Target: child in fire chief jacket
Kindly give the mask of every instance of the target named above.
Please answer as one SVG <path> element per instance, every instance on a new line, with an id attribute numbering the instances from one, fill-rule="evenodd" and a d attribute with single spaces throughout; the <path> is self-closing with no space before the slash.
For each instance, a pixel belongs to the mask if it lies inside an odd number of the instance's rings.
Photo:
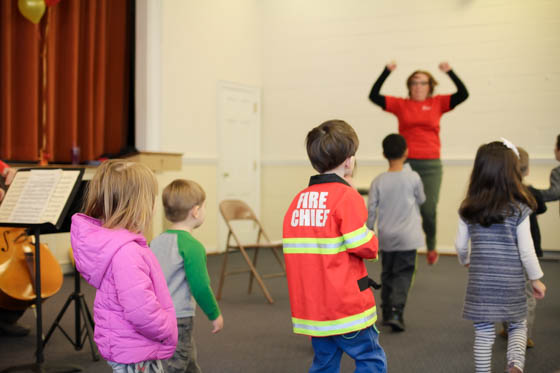
<path id="1" fill-rule="evenodd" d="M 374 325 L 377 318 L 374 296 L 368 286 L 368 275 L 363 259 L 377 259 L 378 245 L 376 236 L 366 227 L 367 211 L 363 197 L 343 179 L 351 174 L 355 163 L 354 156 L 358 147 L 358 138 L 352 127 L 342 120 L 330 120 L 309 131 L 306 140 L 307 152 L 312 165 L 320 174 L 311 177 L 309 186 L 296 195 L 285 216 L 283 226 L 283 248 L 286 265 L 294 333 L 311 336 L 315 355 L 309 372 L 339 372 L 342 353 L 346 353 L 356 361 L 356 372 L 386 372 L 386 359 L 384 351 L 378 342 L 378 332 Z"/>

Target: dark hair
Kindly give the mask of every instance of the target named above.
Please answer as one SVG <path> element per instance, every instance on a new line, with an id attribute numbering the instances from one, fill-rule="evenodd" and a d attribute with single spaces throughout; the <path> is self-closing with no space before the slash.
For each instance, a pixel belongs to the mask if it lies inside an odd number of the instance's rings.
<path id="1" fill-rule="evenodd" d="M 536 206 L 535 199 L 523 184 L 517 155 L 502 142 L 493 142 L 480 146 L 477 152 L 466 197 L 461 204 L 459 211 L 460 216 L 469 223 L 479 224 L 486 227 L 496 223 L 502 223 L 506 216 L 511 216 L 515 213 L 514 204 L 520 210 L 518 203 L 524 203 L 534 210 Z"/>
<path id="2" fill-rule="evenodd" d="M 321 173 L 331 170 L 339 166 L 348 158 L 355 155 L 359 145 L 359 141 L 357 135 L 352 127 L 344 121 L 340 120 L 329 120 L 314 128 L 307 134 L 306 141 L 307 154 L 314 169 Z"/>
<path id="3" fill-rule="evenodd" d="M 423 74 L 427 76 L 430 88 L 430 90 L 428 96 L 431 96 L 433 93 L 435 88 L 438 84 L 438 83 L 434 77 L 428 72 L 423 70 L 416 70 L 409 76 L 406 82 L 406 84 L 408 89 L 409 97 L 410 95 L 410 89 L 412 81 L 415 75 L 419 74 Z"/>
<path id="4" fill-rule="evenodd" d="M 556 149 L 560 150 L 560 133 L 557 137 Z"/>
<path id="5" fill-rule="evenodd" d="M 407 148 L 407 144 L 403 136 L 396 134 L 390 134 L 384 138 L 382 142 L 383 152 L 384 156 L 389 160 L 397 159 L 402 158 Z"/>

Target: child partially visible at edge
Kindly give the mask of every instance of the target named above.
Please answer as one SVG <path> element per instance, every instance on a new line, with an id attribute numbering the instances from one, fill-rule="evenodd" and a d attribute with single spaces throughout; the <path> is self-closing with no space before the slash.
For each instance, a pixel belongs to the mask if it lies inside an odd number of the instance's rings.
<path id="1" fill-rule="evenodd" d="M 544 190 L 540 190 L 541 193 L 545 202 L 560 200 L 560 166 L 558 166 L 552 170 L 550 174 L 550 184 L 549 188 Z M 554 151 L 555 157 L 557 161 L 560 161 L 560 133 L 557 137 L 556 144 Z"/>
<path id="2" fill-rule="evenodd" d="M 527 322 L 527 299 L 525 293 L 525 272 L 531 283 L 536 299 L 544 298 L 546 287 L 539 279 L 544 276 L 536 256 L 530 230 L 529 216 L 536 205 L 534 198 L 522 183 L 522 177 L 519 166 L 519 153 L 512 143 L 505 140 L 482 145 L 477 151 L 466 197 L 461 204 L 459 211 L 460 219 L 455 245 L 460 263 L 468 267 L 468 281 L 463 312 L 464 319 L 473 321 L 475 330 L 474 349 L 475 372 L 492 372 L 492 346 L 495 339 L 495 322 L 508 322 L 507 373 L 523 373 L 525 361 Z M 467 243 L 471 240 L 471 250 Z"/>
<path id="3" fill-rule="evenodd" d="M 173 303 L 159 263 L 148 247 L 143 234 L 151 224 L 157 192 L 157 180 L 150 169 L 142 164 L 115 159 L 102 162 L 88 186 L 84 213 L 72 216 L 71 241 L 77 269 L 86 280 L 97 289 L 93 308 L 95 324 L 94 338 L 100 353 L 113 369 L 113 372 L 142 371 L 156 373 L 163 373 L 162 360 L 173 356 L 177 342 L 177 328 Z"/>
<path id="4" fill-rule="evenodd" d="M 30 329 L 26 326 L 21 325 L 17 322 L 23 315 L 25 313 L 25 309 L 19 310 L 14 310 L 8 309 L 3 306 L 0 306 L 0 336 L 24 337 L 30 333 Z M 15 177 L 16 169 L 11 167 L 2 161 L 0 159 L 0 202 L 2 201 L 9 186 Z"/>
<path id="5" fill-rule="evenodd" d="M 400 332 L 405 330 L 405 326 L 403 314 L 408 294 L 416 268 L 416 261 L 417 249 L 424 245 L 420 207 L 426 198 L 424 193 L 423 184 L 418 173 L 412 170 L 409 164 L 405 162 L 408 156 L 408 150 L 406 142 L 403 136 L 396 134 L 390 134 L 384 138 L 382 143 L 384 156 L 389 162 L 389 170 L 379 175 L 372 181 L 368 197 L 368 228 L 373 230 L 377 219 L 378 224 L 379 248 L 381 252 L 382 270 L 381 278 L 382 282 L 381 294 L 383 325 L 389 325 L 395 331 Z"/>
<path id="6" fill-rule="evenodd" d="M 218 333 L 223 327 L 224 321 L 210 285 L 210 280 L 207 270 L 206 251 L 203 245 L 191 235 L 194 230 L 204 223 L 206 213 L 205 200 L 207 195 L 199 184 L 191 180 L 177 179 L 172 182 L 164 189 L 162 197 L 165 215 L 172 224 L 168 230 L 151 241 L 150 246 L 162 266 L 175 307 L 179 332 L 178 345 L 173 357 L 163 363 L 167 373 L 177 373 L 181 372 L 196 373 L 201 372 L 197 359 L 196 350 L 193 333 L 195 310 L 197 303 L 212 323 L 212 333 Z"/>
<path id="7" fill-rule="evenodd" d="M 538 224 L 537 215 L 546 212 L 547 208 L 543 200 L 541 192 L 531 186 L 527 186 L 527 188 L 534 198 L 536 203 L 536 210 L 530 214 L 530 228 L 535 250 L 537 257 L 542 257 L 541 239 L 540 230 Z M 527 309 L 527 348 L 531 348 L 535 346 L 532 334 L 536 313 L 536 300 L 534 296 L 531 281 L 527 279 L 526 282 Z M 517 147 L 519 154 L 519 167 L 523 178 L 527 177 L 529 173 L 529 155 L 523 148 Z M 499 333 L 500 336 L 507 338 L 507 323 L 503 323 L 503 328 Z"/>
<path id="8" fill-rule="evenodd" d="M 363 198 L 344 178 L 351 176 L 359 143 L 356 133 L 350 125 L 340 120 L 330 120 L 311 130 L 306 137 L 307 152 L 312 165 L 320 174 L 311 177 L 309 186 L 295 196 L 284 218 L 283 227 L 283 245 L 294 334 L 310 335 L 315 353 L 310 372 L 339 372 L 342 353 L 346 353 L 355 360 L 356 372 L 387 372 L 386 356 L 378 341 L 378 332 L 374 325 L 377 317 L 374 296 L 368 285 L 368 274 L 363 259 L 377 259 L 377 237 L 366 227 L 367 211 Z"/>

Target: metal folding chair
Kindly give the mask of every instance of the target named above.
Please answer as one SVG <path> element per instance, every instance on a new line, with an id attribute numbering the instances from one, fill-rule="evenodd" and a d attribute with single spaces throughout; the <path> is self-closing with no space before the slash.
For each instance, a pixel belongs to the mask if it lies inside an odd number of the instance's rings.
<path id="1" fill-rule="evenodd" d="M 282 250 L 282 242 L 271 242 L 259 221 L 250 207 L 244 202 L 240 200 L 225 200 L 220 203 L 219 208 L 229 230 L 227 235 L 226 246 L 218 290 L 217 295 L 217 299 L 221 299 L 223 286 L 225 281 L 225 277 L 229 275 L 249 272 L 249 282 L 248 293 L 251 293 L 252 289 L 253 279 L 255 278 L 262 289 L 265 296 L 269 303 L 275 303 L 262 279 L 285 276 L 285 265 L 281 258 L 281 255 L 276 250 Z M 282 268 L 282 272 L 265 274 L 261 275 L 256 269 L 259 249 L 271 249 L 274 256 Z M 241 221 L 243 220 L 254 222 L 258 228 L 257 238 L 255 243 L 243 244 L 235 232 L 231 222 L 236 220 Z M 249 269 L 237 270 L 226 272 L 228 253 L 236 251 L 240 251 L 249 267 Z M 252 261 L 247 252 L 248 248 L 255 250 Z"/>

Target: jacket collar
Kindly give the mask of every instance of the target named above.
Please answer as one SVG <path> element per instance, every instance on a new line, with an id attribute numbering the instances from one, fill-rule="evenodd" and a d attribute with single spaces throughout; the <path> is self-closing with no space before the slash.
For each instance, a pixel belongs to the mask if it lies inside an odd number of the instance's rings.
<path id="1" fill-rule="evenodd" d="M 329 183 L 337 182 L 340 183 L 350 186 L 345 180 L 336 174 L 332 173 L 326 173 L 328 174 L 323 174 L 315 175 L 310 178 L 309 185 L 310 186 L 318 184 Z"/>

